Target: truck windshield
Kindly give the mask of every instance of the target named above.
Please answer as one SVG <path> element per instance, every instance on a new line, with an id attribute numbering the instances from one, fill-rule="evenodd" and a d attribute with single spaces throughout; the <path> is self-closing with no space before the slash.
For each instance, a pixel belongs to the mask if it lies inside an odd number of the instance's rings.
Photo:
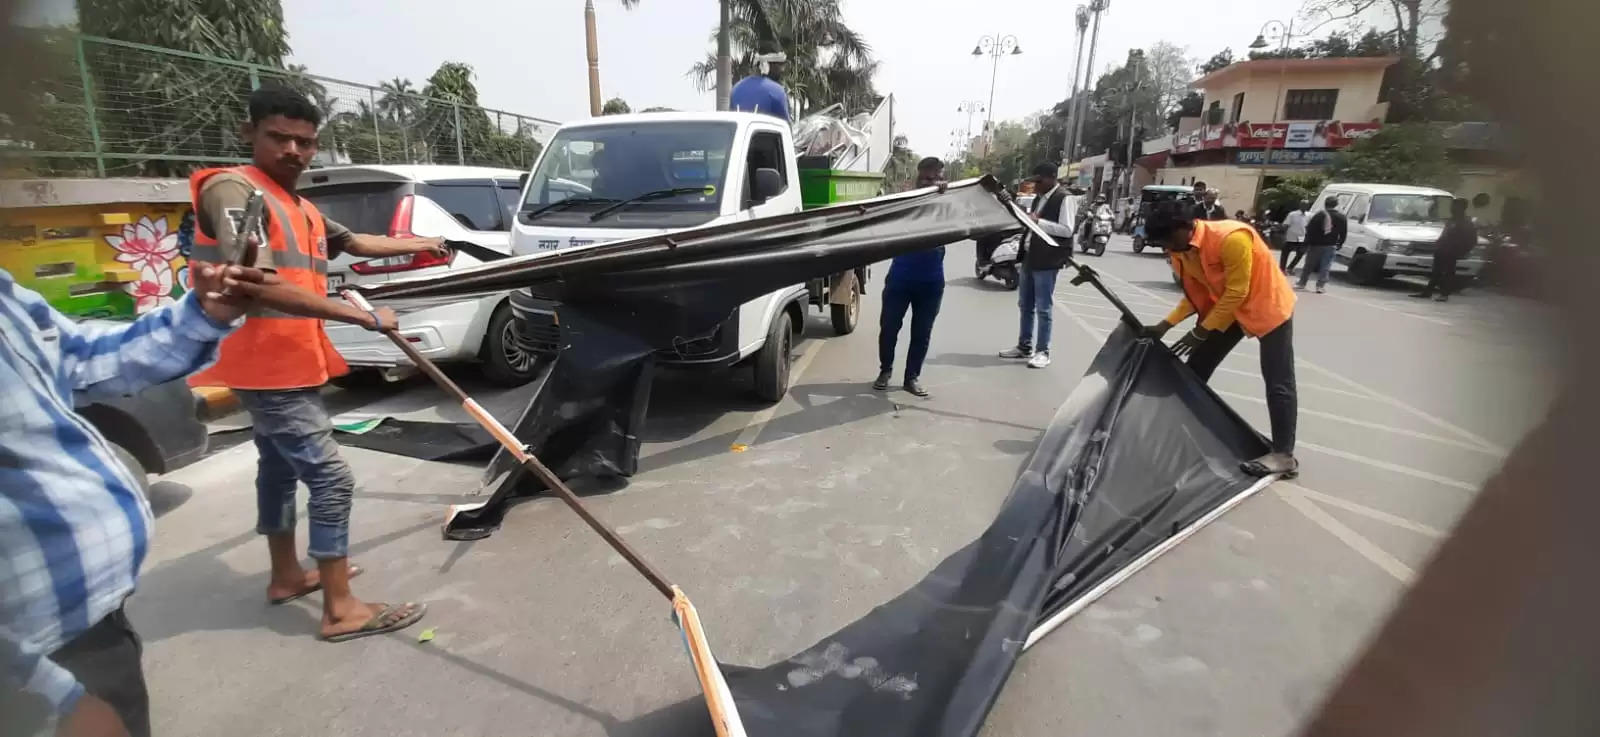
<path id="1" fill-rule="evenodd" d="M 1374 196 L 1368 215 L 1369 222 L 1410 222 L 1425 223 L 1442 222 L 1448 218 L 1452 197 L 1445 195 L 1397 194 Z"/>
<path id="2" fill-rule="evenodd" d="M 558 131 L 532 174 L 517 217 L 525 225 L 555 226 L 574 225 L 591 226 L 590 215 L 605 207 L 655 191 L 683 188 L 680 194 L 649 199 L 596 223 L 594 227 L 685 227 L 709 221 L 720 212 L 724 178 L 736 125 L 724 122 L 650 121 L 634 123 L 584 127 Z M 581 201 L 566 207 L 547 207 L 570 197 Z"/>

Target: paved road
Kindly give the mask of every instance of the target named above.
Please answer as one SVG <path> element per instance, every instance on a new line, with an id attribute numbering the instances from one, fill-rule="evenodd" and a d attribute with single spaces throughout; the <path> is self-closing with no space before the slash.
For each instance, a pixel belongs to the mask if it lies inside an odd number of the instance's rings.
<path id="1" fill-rule="evenodd" d="M 1164 557 L 1025 654 L 987 723 L 985 735 L 1275 735 L 1290 732 L 1366 638 L 1503 455 L 1542 414 L 1557 353 L 1540 330 L 1546 311 L 1525 301 L 1478 293 L 1443 304 L 1406 299 L 1404 284 L 1359 289 L 1338 281 L 1326 295 L 1305 294 L 1295 317 L 1301 400 L 1302 478 L 1273 486 Z M 316 600 L 271 609 L 264 604 L 265 551 L 252 529 L 254 450 L 247 443 L 215 454 L 159 484 L 156 542 L 130 613 L 144 634 L 157 733 L 176 736 L 228 733 L 391 735 L 657 735 L 695 686 L 663 601 L 555 500 L 537 499 L 516 506 L 498 535 L 472 544 L 440 541 L 440 508 L 476 488 L 477 469 L 347 449 L 360 481 L 353 538 L 361 595 L 427 600 L 436 640 L 419 646 L 412 632 L 336 645 L 316 642 Z M 641 473 L 626 485 L 597 488 L 588 501 L 694 597 L 723 661 L 761 666 L 795 653 L 905 589 L 987 525 L 1038 435 L 1115 322 L 1112 311 L 1087 288 L 1059 287 L 1054 366 L 1034 371 L 993 358 L 1016 331 L 1015 293 L 970 278 L 971 246 L 949 249 L 949 284 L 924 379 L 932 398 L 873 392 L 876 329 L 800 343 L 794 390 L 773 410 L 743 400 L 744 375 L 667 375 L 656 388 Z M 1159 256 L 1132 254 L 1121 237 L 1095 265 L 1137 312 L 1153 322 L 1178 298 Z M 1212 382 L 1245 418 L 1267 427 L 1254 346 L 1246 342 Z M 450 416 L 430 388 L 417 386 L 376 406 Z M 819 316 L 808 327 L 814 337 L 829 332 Z"/>

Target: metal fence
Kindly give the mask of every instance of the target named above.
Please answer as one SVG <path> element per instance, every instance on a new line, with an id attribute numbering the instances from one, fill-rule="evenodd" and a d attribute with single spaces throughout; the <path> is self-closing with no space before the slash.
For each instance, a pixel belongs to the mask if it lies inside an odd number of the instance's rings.
<path id="1" fill-rule="evenodd" d="M 61 31 L 42 31 L 26 38 L 43 72 L 28 83 L 21 99 L 11 100 L 0 120 L 0 166 L 11 176 L 180 176 L 202 166 L 246 162 L 250 154 L 238 131 L 247 114 L 246 101 L 251 91 L 264 85 L 283 85 L 304 92 L 324 113 L 317 164 L 467 164 L 528 169 L 558 122 L 427 96 L 417 92 L 359 84 L 307 73 Z"/>

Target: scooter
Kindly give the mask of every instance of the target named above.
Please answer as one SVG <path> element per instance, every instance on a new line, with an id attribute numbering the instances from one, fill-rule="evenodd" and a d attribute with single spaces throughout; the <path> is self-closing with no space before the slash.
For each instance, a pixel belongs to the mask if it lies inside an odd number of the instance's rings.
<path id="1" fill-rule="evenodd" d="M 1019 276 L 1018 259 L 1021 235 L 1016 235 L 1007 238 L 993 248 L 987 259 L 983 258 L 983 249 L 979 248 L 979 256 L 974 269 L 975 277 L 980 280 L 992 275 L 1001 281 L 1007 289 L 1017 289 Z"/>
<path id="2" fill-rule="evenodd" d="M 1103 214 L 1093 218 L 1090 230 L 1090 236 L 1084 240 L 1080 248 L 1083 253 L 1099 256 L 1103 256 L 1112 233 L 1113 227 L 1113 220 L 1110 214 Z"/>

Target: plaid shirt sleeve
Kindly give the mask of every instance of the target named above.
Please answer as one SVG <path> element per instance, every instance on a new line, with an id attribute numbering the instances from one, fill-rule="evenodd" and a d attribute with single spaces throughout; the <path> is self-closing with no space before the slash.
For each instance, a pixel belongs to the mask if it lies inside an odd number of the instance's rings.
<path id="1" fill-rule="evenodd" d="M 10 688 L 41 696 L 50 704 L 56 714 L 63 716 L 71 711 L 85 692 L 84 688 L 70 672 L 4 628 L 0 628 L 0 663 L 4 663 L 6 680 L 16 679 L 16 683 L 9 684 Z"/>
<path id="2" fill-rule="evenodd" d="M 219 343 L 240 321 L 230 324 L 218 323 L 207 316 L 191 292 L 177 302 L 149 312 L 130 324 L 78 323 L 51 309 L 60 334 L 61 358 L 59 378 L 73 391 L 88 396 L 111 396 L 129 394 L 197 371 L 215 360 Z"/>

